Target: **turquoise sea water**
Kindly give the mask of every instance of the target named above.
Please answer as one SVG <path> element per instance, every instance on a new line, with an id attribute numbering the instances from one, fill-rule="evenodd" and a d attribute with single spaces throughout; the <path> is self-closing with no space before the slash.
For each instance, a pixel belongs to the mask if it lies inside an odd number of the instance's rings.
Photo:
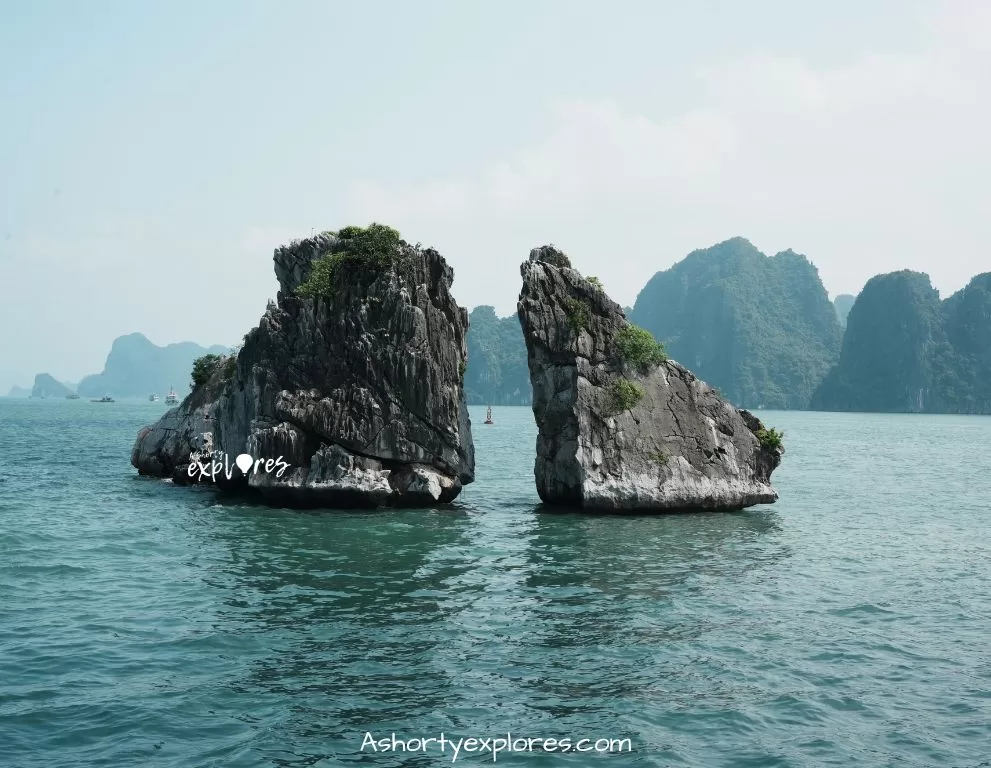
<path id="1" fill-rule="evenodd" d="M 991 519 L 991 418 L 789 413 L 761 414 L 785 432 L 788 452 L 775 478 L 781 501 L 740 513 L 612 517 L 541 510 L 531 481 L 535 429 L 529 408 L 495 408 L 495 426 L 482 426 L 484 408 L 473 408 L 479 477 L 449 509 L 307 514 L 219 500 L 205 488 L 185 489 L 137 477 L 128 462 L 134 432 L 163 411 L 162 404 L 0 400 L 0 766 L 426 766 L 451 764 L 451 749 L 414 754 L 361 751 L 363 738 L 467 738 L 629 738 L 633 751 L 620 754 L 501 753 L 497 764 L 525 766 L 991 766 Z M 493 756 L 460 754 L 457 765 L 491 763 Z"/>

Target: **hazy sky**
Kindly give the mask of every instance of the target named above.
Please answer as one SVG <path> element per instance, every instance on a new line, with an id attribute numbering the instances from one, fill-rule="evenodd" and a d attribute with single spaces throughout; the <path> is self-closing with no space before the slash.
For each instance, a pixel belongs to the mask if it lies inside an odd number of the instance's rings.
<path id="1" fill-rule="evenodd" d="M 462 305 L 493 304 L 502 315 L 513 311 L 520 280 L 518 266 L 534 245 L 552 242 L 569 253 L 581 271 L 599 276 L 615 299 L 629 305 L 649 277 L 694 250 L 740 234 L 768 254 L 791 247 L 816 262 L 829 293 L 857 292 L 872 274 L 908 267 L 929 273 L 944 296 L 991 266 L 986 245 L 991 239 L 991 3 L 853 2 L 512 1 L 484 2 L 121 1 L 57 2 L 0 2 L 0 394 L 45 370 L 66 381 L 99 371 L 114 336 L 139 330 L 158 344 L 182 340 L 232 345 L 256 322 L 276 289 L 270 256 L 275 245 L 324 229 L 377 220 L 397 226 L 407 239 L 437 247 L 456 268 L 455 294 Z"/>

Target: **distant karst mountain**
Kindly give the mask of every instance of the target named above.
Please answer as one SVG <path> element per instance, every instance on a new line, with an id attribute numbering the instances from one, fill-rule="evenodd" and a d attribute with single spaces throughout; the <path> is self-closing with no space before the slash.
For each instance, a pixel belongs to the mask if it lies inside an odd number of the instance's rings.
<path id="1" fill-rule="evenodd" d="M 188 392 L 192 365 L 196 359 L 208 353 L 221 354 L 228 352 L 228 347 L 216 346 L 205 348 L 192 342 L 180 342 L 161 347 L 154 344 L 139 332 L 115 338 L 102 373 L 85 377 L 78 385 L 79 395 L 94 397 L 110 394 L 119 397 L 145 397 L 151 393 L 162 393 L 172 386 L 181 394 Z"/>
<path id="2" fill-rule="evenodd" d="M 20 387 L 15 385 L 10 390 L 7 395 L 7 397 L 14 398 L 25 398 L 30 397 L 31 393 L 30 389 Z"/>
<path id="3" fill-rule="evenodd" d="M 31 395 L 34 398 L 62 398 L 75 393 L 72 389 L 57 380 L 48 373 L 41 373 L 36 375 Z"/>
<path id="4" fill-rule="evenodd" d="M 669 354 L 710 384 L 719 388 L 729 400 L 741 407 L 777 409 L 808 409 L 812 394 L 839 356 L 842 328 L 815 266 L 805 257 L 788 249 L 770 258 L 739 236 L 706 249 L 694 251 L 678 264 L 656 274 L 640 292 L 630 319 L 648 330 L 667 347 Z"/>
<path id="5" fill-rule="evenodd" d="M 926 274 L 906 270 L 872 277 L 851 308 L 839 360 L 813 396 L 812 407 L 823 410 L 925 413 L 991 413 L 991 272 L 976 276 L 966 287 L 942 302 Z"/>
<path id="6" fill-rule="evenodd" d="M 498 318 L 493 307 L 483 305 L 475 308 L 470 314 L 467 337 L 468 355 L 464 381 L 466 396 L 470 404 L 519 405 L 530 405 L 532 396 L 525 343 L 518 318 L 515 314 L 505 318 Z"/>
<path id="7" fill-rule="evenodd" d="M 847 318 L 852 307 L 856 300 L 855 296 L 848 294 L 840 294 L 832 301 L 839 321 L 842 327 L 846 328 Z"/>

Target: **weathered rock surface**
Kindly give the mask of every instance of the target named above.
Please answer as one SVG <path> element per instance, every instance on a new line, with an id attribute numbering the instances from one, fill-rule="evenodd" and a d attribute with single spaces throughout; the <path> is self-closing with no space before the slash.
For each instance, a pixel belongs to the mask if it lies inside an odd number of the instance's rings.
<path id="1" fill-rule="evenodd" d="M 334 233 L 325 233 L 275 250 L 275 270 L 280 286 L 277 302 L 270 303 L 258 326 L 248 333 L 233 365 L 221 360 L 212 379 L 154 425 L 139 433 L 131 461 L 141 473 L 159 476 L 198 474 L 190 464 L 212 453 L 224 467 L 211 480 L 224 487 L 253 489 L 272 503 L 296 506 L 337 507 L 429 504 L 452 501 L 474 477 L 474 449 L 462 382 L 466 351 L 467 311 L 458 306 L 450 292 L 454 272 L 437 252 L 401 243 L 396 261 L 385 267 L 350 265 L 340 272 L 333 295 L 302 299 L 295 292 L 309 277 L 314 260 L 340 247 Z M 277 468 L 254 464 L 246 475 L 233 465 L 236 457 L 246 453 L 254 460 L 278 460 Z"/>
<path id="2" fill-rule="evenodd" d="M 628 324 L 622 308 L 571 267 L 560 251 L 548 246 L 533 250 L 521 269 L 524 283 L 517 306 L 527 348 L 538 434 L 535 472 L 538 494 L 545 503 L 608 510 L 737 509 L 778 499 L 769 477 L 780 461 L 781 450 L 763 447 L 755 434 L 764 426 L 748 411 L 738 411 L 712 388 L 674 360 L 642 367 L 620 359 L 616 342 L 617 333 Z M 615 406 L 614 383 L 624 378 L 641 391 L 640 400 L 624 411 Z"/>

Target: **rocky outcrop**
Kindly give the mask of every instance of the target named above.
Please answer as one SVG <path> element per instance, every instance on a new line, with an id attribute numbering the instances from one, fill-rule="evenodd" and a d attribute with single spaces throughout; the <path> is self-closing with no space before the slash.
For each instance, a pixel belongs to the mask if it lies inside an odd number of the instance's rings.
<path id="1" fill-rule="evenodd" d="M 229 489 L 250 489 L 271 503 L 295 506 L 339 507 L 430 504 L 451 501 L 474 476 L 474 449 L 462 382 L 466 353 L 467 312 L 451 297 L 453 271 L 436 251 L 400 242 L 379 260 L 341 259 L 333 267 L 333 288 L 307 299 L 299 289 L 328 262 L 328 254 L 347 254 L 348 241 L 334 233 L 325 233 L 276 250 L 274 260 L 280 288 L 277 301 L 270 303 L 258 326 L 248 333 L 235 361 L 219 360 L 208 383 L 195 389 L 182 405 L 139 434 L 131 462 L 143 473 L 159 476 L 202 475 L 195 463 L 216 461 L 207 479 Z M 233 462 L 246 453 L 253 463 L 246 473 Z"/>
<path id="2" fill-rule="evenodd" d="M 596 283 L 585 280 L 555 248 L 548 246 L 534 250 L 521 268 L 524 283 L 517 306 L 526 344 L 538 433 L 535 472 L 538 494 L 545 503 L 609 510 L 737 509 L 778 499 L 769 479 L 783 452 L 755 415 L 735 409 L 712 388 L 676 362 L 662 359 L 649 336 L 634 333 L 622 310 Z"/>

